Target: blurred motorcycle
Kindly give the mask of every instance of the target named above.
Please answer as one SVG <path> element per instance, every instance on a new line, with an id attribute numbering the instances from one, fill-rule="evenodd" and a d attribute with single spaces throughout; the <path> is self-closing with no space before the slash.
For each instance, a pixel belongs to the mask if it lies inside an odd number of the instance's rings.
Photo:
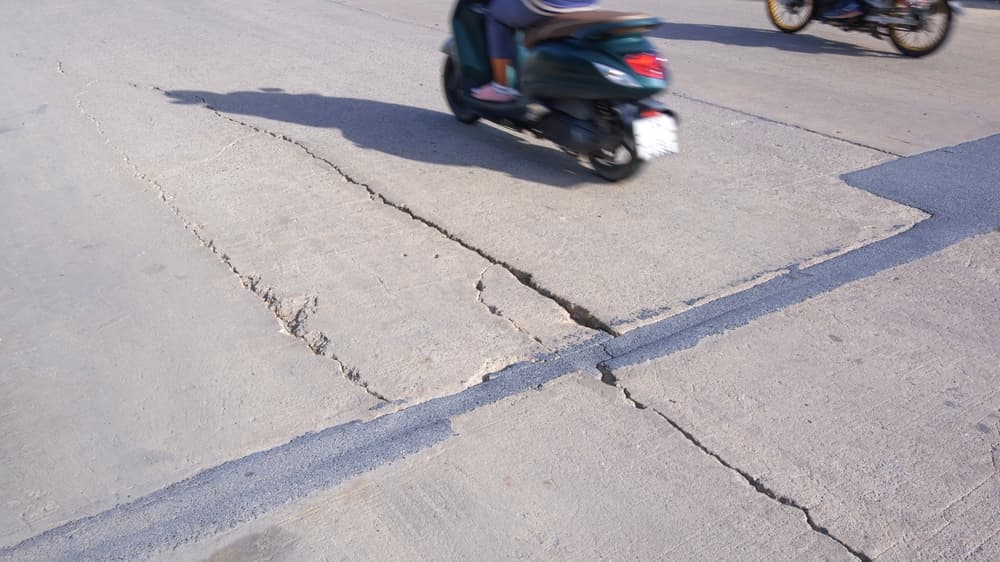
<path id="1" fill-rule="evenodd" d="M 869 33 L 880 39 L 888 38 L 904 56 L 921 57 L 932 53 L 944 44 L 951 31 L 953 16 L 963 14 L 960 2 L 949 0 L 869 0 L 862 3 L 863 13 L 855 18 L 840 20 L 824 19 L 822 15 L 830 9 L 836 0 L 767 0 L 768 14 L 773 24 L 782 32 L 795 33 L 805 28 L 813 19 L 839 27 L 846 31 L 860 31 Z"/>

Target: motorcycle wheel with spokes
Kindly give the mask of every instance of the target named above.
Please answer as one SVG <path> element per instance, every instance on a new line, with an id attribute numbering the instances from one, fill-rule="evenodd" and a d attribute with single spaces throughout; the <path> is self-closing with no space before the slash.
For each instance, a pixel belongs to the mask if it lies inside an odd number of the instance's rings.
<path id="1" fill-rule="evenodd" d="M 815 10 L 815 0 L 767 0 L 768 15 L 773 24 L 781 31 L 787 33 L 795 33 L 805 28 L 813 18 Z"/>
<path id="2" fill-rule="evenodd" d="M 894 46 L 904 55 L 916 58 L 928 55 L 940 48 L 948 37 L 951 29 L 953 14 L 947 0 L 933 0 L 928 7 L 923 9 L 913 8 L 919 25 L 913 26 L 892 25 L 889 29 L 889 37 Z"/>

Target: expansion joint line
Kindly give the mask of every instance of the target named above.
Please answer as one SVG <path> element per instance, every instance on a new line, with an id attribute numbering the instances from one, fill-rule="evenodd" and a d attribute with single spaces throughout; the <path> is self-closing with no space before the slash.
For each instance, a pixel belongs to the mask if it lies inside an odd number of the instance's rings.
<path id="1" fill-rule="evenodd" d="M 302 143 L 284 134 L 277 133 L 227 115 L 214 107 L 203 97 L 194 98 L 219 118 L 293 145 L 310 157 L 328 166 L 349 183 L 365 190 L 372 201 L 387 206 L 432 229 L 463 248 L 476 254 L 493 265 L 501 267 L 513 275 L 519 282 L 559 305 L 573 321 L 582 326 L 614 336 L 620 335 L 612 327 L 595 316 L 586 308 L 552 292 L 535 281 L 531 273 L 521 270 L 464 240 L 443 226 L 418 214 L 405 204 L 392 200 L 369 185 L 353 177 L 339 166 L 328 159 L 318 154 Z M 165 93 L 161 88 L 153 87 L 154 90 Z"/>
<path id="2" fill-rule="evenodd" d="M 188 219 L 180 208 L 174 202 L 174 197 L 154 178 L 143 172 L 135 162 L 124 150 L 112 143 L 99 119 L 84 107 L 81 99 L 86 89 L 77 96 L 75 105 L 79 113 L 92 123 L 103 140 L 122 160 L 133 177 L 149 186 L 157 197 L 167 208 L 198 241 L 201 245 L 213 253 L 240 281 L 244 287 L 263 301 L 288 334 L 304 343 L 316 355 L 333 360 L 343 376 L 371 396 L 385 403 L 392 401 L 370 388 L 369 384 L 364 381 L 356 369 L 349 367 L 329 349 L 330 338 L 321 332 L 307 332 L 304 327 L 310 313 L 315 313 L 318 306 L 318 298 L 308 297 L 304 305 L 287 313 L 285 303 L 277 295 L 277 291 L 271 287 L 264 287 L 260 276 L 248 275 L 240 272 L 227 254 L 218 248 L 213 239 L 207 237 L 195 222 Z M 60 62 L 59 71 L 63 70 Z"/>
<path id="3" fill-rule="evenodd" d="M 851 546 L 836 536 L 827 528 L 817 523 L 809 509 L 803 506 L 794 499 L 778 493 L 744 470 L 737 467 L 709 448 L 692 433 L 684 428 L 677 422 L 659 410 L 651 408 L 635 399 L 629 390 L 618 381 L 612 370 L 605 362 L 597 366 L 602 375 L 601 381 L 621 391 L 626 401 L 633 407 L 640 410 L 648 410 L 654 413 L 676 430 L 683 435 L 686 440 L 727 469 L 737 474 L 759 493 L 772 500 L 799 511 L 803 514 L 808 525 L 813 531 L 834 541 L 856 558 L 863 562 L 871 562 L 872 558 L 859 549 Z"/>
<path id="4" fill-rule="evenodd" d="M 847 139 L 828 133 L 761 115 L 721 104 L 704 100 L 689 94 L 674 90 L 670 94 L 676 97 L 707 106 L 732 112 L 766 122 L 817 135 L 826 138 L 881 153 L 885 155 L 902 159 L 903 155 L 887 150 L 855 141 Z"/>

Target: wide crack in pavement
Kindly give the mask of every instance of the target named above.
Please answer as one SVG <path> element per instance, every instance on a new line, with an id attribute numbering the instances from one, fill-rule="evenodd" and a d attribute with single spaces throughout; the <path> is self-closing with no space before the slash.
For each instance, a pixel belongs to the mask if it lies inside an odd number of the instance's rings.
<path id="1" fill-rule="evenodd" d="M 815 532 L 834 540 L 859 560 L 870 562 L 872 558 L 859 549 L 850 545 L 816 522 L 809 509 L 794 499 L 778 493 L 744 470 L 739 468 L 705 445 L 693 434 L 661 411 L 647 406 L 636 399 L 627 387 L 621 385 L 611 369 L 604 363 L 597 366 L 602 375 L 601 381 L 610 386 L 619 390 L 628 404 L 637 409 L 653 412 L 673 428 L 684 436 L 686 440 L 729 470 L 737 474 L 759 493 L 772 500 L 781 504 L 801 511 L 809 527 Z"/>
<path id="2" fill-rule="evenodd" d="M 347 182 L 364 189 L 372 201 L 385 205 L 405 214 L 411 219 L 428 227 L 491 263 L 508 271 L 524 285 L 559 305 L 569 316 L 575 322 L 581 326 L 614 335 L 620 335 L 607 324 L 592 314 L 588 309 L 561 296 L 536 282 L 532 274 L 516 267 L 494 256 L 454 234 L 445 227 L 416 213 L 408 205 L 390 199 L 366 183 L 356 179 L 330 160 L 318 154 L 304 144 L 290 137 L 226 115 L 214 107 L 204 98 L 191 98 L 187 101 L 197 102 L 219 118 L 293 145 L 313 159 L 321 162 L 337 173 Z M 166 94 L 166 90 L 153 86 L 153 90 Z"/>
<path id="3" fill-rule="evenodd" d="M 875 273 L 923 257 L 988 228 L 997 229 L 996 216 L 981 222 L 982 208 L 957 216 L 937 216 L 898 236 L 849 253 L 802 272 L 777 277 L 750 290 L 711 303 L 688 313 L 694 320 L 671 318 L 618 338 L 553 355 L 540 362 L 513 366 L 484 384 L 455 395 L 439 398 L 384 416 L 365 424 L 347 424 L 226 464 L 140 500 L 64 526 L 0 551 L 2 556 L 46 552 L 59 559 L 71 558 L 86 539 L 92 553 L 114 556 L 145 554 L 180 544 L 249 519 L 318 488 L 327 487 L 449 437 L 449 418 L 519 393 L 578 370 L 599 371 L 603 382 L 620 390 L 631 406 L 648 410 L 614 376 L 615 369 L 690 347 L 708 335 L 720 334 L 769 313 Z M 389 400 L 372 390 L 330 350 L 330 341 L 323 333 L 308 331 L 306 323 L 319 304 L 317 297 L 306 297 L 300 302 L 286 302 L 256 276 L 241 274 L 218 248 L 172 204 L 172 198 L 157 181 L 145 175 L 122 150 L 114 147 L 136 177 L 151 186 L 189 230 L 242 280 L 246 288 L 261 298 L 290 334 L 302 340 L 312 352 L 335 360 L 344 376 L 384 402 Z M 532 277 L 458 238 L 445 228 L 413 213 L 407 206 L 389 200 L 295 140 L 221 114 L 199 100 L 218 117 L 291 144 L 338 172 L 348 183 L 364 188 L 373 201 L 392 207 L 514 275 L 520 282 L 558 303 L 578 324 L 616 335 L 612 329 L 582 308 L 531 282 Z M 830 533 L 801 503 L 775 491 L 704 445 L 701 440 L 662 412 L 651 409 L 674 430 L 769 499 L 802 512 L 811 530 L 835 541 L 861 561 L 871 557 Z M 190 506 L 193 511 L 206 510 L 219 516 L 199 519 L 201 523 L 149 516 L 174 505 L 180 496 L 198 505 Z M 269 474 L 283 486 L 248 489 L 232 488 L 231 474 L 252 475 Z M 306 454 L 315 462 L 292 473 L 285 471 L 292 458 Z M 99 120 L 78 102 L 77 106 L 110 145 Z M 343 432 L 349 432 L 358 447 L 343 447 Z M 485 307 L 482 297 L 486 268 L 477 284 L 477 297 Z M 141 520 L 151 523 L 124 529 L 121 522 Z M 879 171 L 858 173 L 862 181 L 869 175 L 881 178 Z M 894 191 L 880 183 L 880 196 Z M 985 140 L 987 145 L 1000 143 L 1000 136 Z M 219 497 L 205 491 L 229 490 Z M 339 467 L 332 475 L 327 473 L 332 465 Z M 371 448 L 377 442 L 379 455 Z M 328 475 L 318 480 L 316 474 Z"/>
<path id="4" fill-rule="evenodd" d="M 356 369 L 345 364 L 330 347 L 330 338 L 321 332 L 307 330 L 306 326 L 309 315 L 318 311 L 318 297 L 312 296 L 296 299 L 283 298 L 277 289 L 264 284 L 260 275 L 245 274 L 240 272 L 226 253 L 218 248 L 213 239 L 208 238 L 194 222 L 186 218 L 183 212 L 173 201 L 171 194 L 155 179 L 145 174 L 124 150 L 114 144 L 106 134 L 100 120 L 85 108 L 80 98 L 86 93 L 86 88 L 77 97 L 75 104 L 79 112 L 95 126 L 98 134 L 113 151 L 123 160 L 133 177 L 151 187 L 160 200 L 183 224 L 184 228 L 193 234 L 202 246 L 211 251 L 240 281 L 243 286 L 262 300 L 288 334 L 304 343 L 306 347 L 316 355 L 330 359 L 335 363 L 340 374 L 372 396 L 385 403 L 393 402 L 369 386 Z M 95 82 L 89 82 L 88 87 Z"/>

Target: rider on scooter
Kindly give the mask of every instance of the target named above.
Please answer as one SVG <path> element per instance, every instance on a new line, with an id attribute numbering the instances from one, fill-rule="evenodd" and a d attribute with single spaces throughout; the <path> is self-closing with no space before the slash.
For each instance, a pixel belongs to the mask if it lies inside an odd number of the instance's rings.
<path id="1" fill-rule="evenodd" d="M 489 5 L 487 19 L 487 39 L 493 77 L 493 82 L 472 90 L 472 96 L 478 100 L 499 103 L 510 102 L 516 99 L 519 93 L 507 84 L 507 70 L 517 54 L 515 35 L 516 30 L 536 26 L 549 18 L 560 14 L 591 10 L 596 6 L 598 0 L 492 0 Z"/>

